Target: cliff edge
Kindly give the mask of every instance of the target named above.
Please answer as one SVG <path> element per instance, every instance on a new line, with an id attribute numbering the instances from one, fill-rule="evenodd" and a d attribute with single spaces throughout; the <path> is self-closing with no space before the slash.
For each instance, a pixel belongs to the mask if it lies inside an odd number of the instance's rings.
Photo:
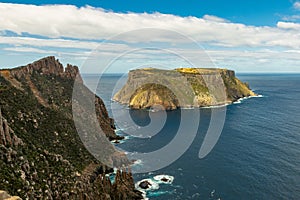
<path id="1" fill-rule="evenodd" d="M 55 57 L 50 56 L 27 65 L 11 69 L 0 69 L 0 176 L 0 189 L 24 199 L 95 199 L 99 200 L 132 199 L 142 199 L 141 194 L 135 190 L 132 175 L 126 167 L 118 171 L 113 184 L 107 176 L 114 171 L 111 167 L 99 162 L 87 150 L 78 134 L 73 120 L 72 103 L 72 94 L 74 82 L 80 85 L 83 93 L 94 97 L 94 102 L 96 114 L 96 120 L 103 131 L 107 140 L 122 139 L 115 134 L 113 120 L 109 117 L 103 101 L 84 86 L 77 66 L 67 65 L 65 69 Z M 125 155 L 115 150 L 111 144 L 111 158 L 114 166 L 127 161 Z"/>
<path id="2" fill-rule="evenodd" d="M 129 71 L 127 83 L 123 87 L 123 88 L 114 95 L 113 100 L 125 104 L 134 109 L 162 108 L 168 110 L 173 110 L 182 107 L 198 107 L 222 105 L 234 102 L 240 98 L 252 96 L 256 95 L 249 87 L 247 83 L 244 83 L 237 78 L 234 71 L 225 69 L 195 68 L 180 68 L 173 70 L 166 70 L 151 68 L 146 68 Z"/>

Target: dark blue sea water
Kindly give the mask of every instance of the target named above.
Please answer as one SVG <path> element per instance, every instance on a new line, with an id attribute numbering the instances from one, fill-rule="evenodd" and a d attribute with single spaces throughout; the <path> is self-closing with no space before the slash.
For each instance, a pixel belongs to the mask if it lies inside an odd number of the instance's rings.
<path id="1" fill-rule="evenodd" d="M 201 112 L 201 117 L 197 135 L 192 144 L 183 156 L 170 165 L 162 169 L 148 173 L 134 175 L 135 181 L 139 181 L 143 179 L 152 178 L 156 175 L 163 174 L 173 176 L 174 180 L 172 184 L 160 184 L 159 189 L 147 191 L 147 197 L 151 199 L 205 199 L 209 200 L 216 199 L 230 200 L 235 199 L 300 199 L 300 75 L 243 74 L 238 76 L 241 80 L 249 83 L 256 93 L 263 95 L 263 98 L 253 98 L 245 100 L 241 103 L 227 106 L 226 121 L 220 137 L 215 147 L 205 158 L 199 159 L 198 154 L 211 117 L 211 109 L 199 109 L 168 112 L 167 122 L 161 132 L 152 138 L 142 139 L 130 138 L 118 146 L 127 151 L 134 151 L 149 152 L 161 148 L 172 140 L 178 129 L 182 112 L 190 112 L 191 116 L 196 112 Z M 112 92 L 116 81 L 121 77 L 109 75 L 101 78 L 101 85 L 96 91 L 104 101 L 111 115 L 110 109 Z M 138 125 L 147 125 L 149 122 L 148 111 L 135 111 L 130 114 Z M 97 83 L 98 76 L 83 76 L 87 85 L 92 86 Z M 127 109 L 123 105 L 119 109 Z"/>

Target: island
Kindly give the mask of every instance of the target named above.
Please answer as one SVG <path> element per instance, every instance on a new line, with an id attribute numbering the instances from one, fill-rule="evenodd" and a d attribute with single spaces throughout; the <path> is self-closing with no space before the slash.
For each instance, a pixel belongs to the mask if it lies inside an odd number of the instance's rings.
<path id="1" fill-rule="evenodd" d="M 128 74 L 128 78 L 126 84 L 114 95 L 113 100 L 126 105 L 133 109 L 157 109 L 174 110 L 180 108 L 203 107 L 225 105 L 246 97 L 257 96 L 250 88 L 248 84 L 243 82 L 236 77 L 234 71 L 232 70 L 216 68 L 178 68 L 173 70 L 169 70 L 153 68 L 144 68 L 142 69 L 131 70 Z"/>

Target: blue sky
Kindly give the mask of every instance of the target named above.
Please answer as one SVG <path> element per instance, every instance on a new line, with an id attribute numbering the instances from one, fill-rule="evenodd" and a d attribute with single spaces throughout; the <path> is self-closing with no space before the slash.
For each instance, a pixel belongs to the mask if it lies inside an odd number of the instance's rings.
<path id="1" fill-rule="evenodd" d="M 87 5 L 95 7 L 99 7 L 117 12 L 134 12 L 141 13 L 146 12 L 150 13 L 157 12 L 182 16 L 192 16 L 201 17 L 205 15 L 212 15 L 227 19 L 236 22 L 254 25 L 268 25 L 275 26 L 278 20 L 280 20 L 282 15 L 289 15 L 292 13 L 296 13 L 292 6 L 293 4 L 291 0 L 225 0 L 188 0 L 190 1 L 182 0 L 124 0 L 126 1 L 120 0 L 119 1 L 113 0 L 104 0 L 82 1 L 59 1 L 55 0 L 49 1 L 41 1 L 24 0 L 20 1 L 1 1 L 5 2 L 22 3 L 39 5 L 50 4 L 66 4 L 75 5 L 79 7 Z"/>
<path id="2" fill-rule="evenodd" d="M 25 0 L 21 1 L 1 1 L 0 6 L 0 68 L 18 66 L 48 55 L 55 55 L 64 63 L 74 63 L 88 72 L 99 72 L 99 68 L 107 68 L 109 72 L 124 72 L 136 67 L 151 66 L 159 66 L 178 67 L 194 65 L 201 67 L 208 67 L 213 66 L 230 68 L 240 72 L 300 72 L 300 2 L 289 0 L 268 1 L 264 0 L 243 1 L 239 0 L 193 0 L 187 1 L 179 0 L 175 1 L 167 0 L 135 0 L 111 1 L 107 0 L 81 1 L 36 1 Z M 156 50 L 145 50 L 148 48 L 155 48 Z M 98 60 L 93 63 L 86 60 Z"/>

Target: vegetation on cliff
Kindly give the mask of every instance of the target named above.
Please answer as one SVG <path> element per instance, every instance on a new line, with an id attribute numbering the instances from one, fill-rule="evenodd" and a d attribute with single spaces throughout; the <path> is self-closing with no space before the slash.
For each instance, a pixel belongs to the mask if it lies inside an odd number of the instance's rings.
<path id="1" fill-rule="evenodd" d="M 54 57 L 47 57 L 28 65 L 13 69 L 0 70 L 0 169 L 0 189 L 25 199 L 125 199 L 141 199 L 140 193 L 135 191 L 132 176 L 125 168 L 122 172 L 118 170 L 114 184 L 105 175 L 113 171 L 110 168 L 100 163 L 88 152 L 78 136 L 72 116 L 72 94 L 75 76 L 85 93 L 91 93 L 82 83 L 77 66 L 68 65 L 65 69 Z M 101 99 L 95 96 L 95 105 L 98 122 L 104 132 L 109 139 L 121 139 L 114 132 L 113 120 L 109 117 Z"/>
<path id="2" fill-rule="evenodd" d="M 173 70 L 166 70 L 150 68 L 134 70 L 129 72 L 127 82 L 120 91 L 116 93 L 113 99 L 123 104 L 127 104 L 134 109 L 139 109 L 150 108 L 156 105 L 161 105 L 164 109 L 173 110 L 182 107 L 198 107 L 220 105 L 230 103 L 244 97 L 255 96 L 256 94 L 249 88 L 248 84 L 240 81 L 235 75 L 234 71 L 225 69 L 212 68 L 180 68 Z"/>

